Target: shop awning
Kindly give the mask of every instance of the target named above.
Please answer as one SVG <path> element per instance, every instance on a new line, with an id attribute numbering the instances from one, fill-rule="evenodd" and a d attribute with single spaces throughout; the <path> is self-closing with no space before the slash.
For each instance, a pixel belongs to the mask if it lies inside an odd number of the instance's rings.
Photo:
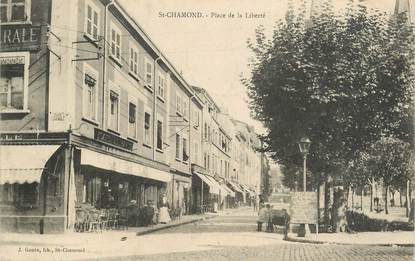
<path id="1" fill-rule="evenodd" d="M 213 177 L 206 175 L 206 176 L 211 182 L 212 186 L 213 186 L 215 191 L 217 191 L 216 195 L 217 194 L 219 194 L 223 189 L 219 183 L 219 182 L 216 181 Z M 223 192 L 222 193 L 223 195 Z"/>
<path id="2" fill-rule="evenodd" d="M 42 173 L 46 163 L 52 155 L 61 145 L 2 145 L 0 148 L 0 184 L 11 183 L 9 184 L 18 183 L 27 183 L 40 182 Z"/>
<path id="3" fill-rule="evenodd" d="M 242 190 L 239 186 L 239 185 L 233 182 L 228 181 L 230 185 L 231 185 L 235 192 L 244 193 L 244 191 L 242 191 Z"/>
<path id="4" fill-rule="evenodd" d="M 213 182 L 209 176 L 203 174 L 198 172 L 194 172 L 201 180 L 209 186 L 209 192 L 213 194 L 219 194 L 220 188 L 219 186 L 214 183 Z"/>
<path id="5" fill-rule="evenodd" d="M 81 150 L 81 165 L 88 165 L 107 170 L 117 172 L 121 174 L 132 175 L 152 179 L 164 182 L 168 182 L 171 181 L 171 177 L 170 173 L 129 161 L 90 150 L 83 148 Z"/>
<path id="6" fill-rule="evenodd" d="M 224 191 L 224 194 L 229 195 L 232 197 L 235 197 L 235 192 L 230 189 L 225 185 L 227 184 L 221 184 L 222 191 Z"/>

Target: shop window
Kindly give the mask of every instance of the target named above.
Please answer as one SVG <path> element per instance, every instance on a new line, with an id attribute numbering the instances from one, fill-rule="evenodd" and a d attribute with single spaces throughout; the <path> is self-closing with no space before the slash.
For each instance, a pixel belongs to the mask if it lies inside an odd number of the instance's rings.
<path id="1" fill-rule="evenodd" d="M 0 109 L 2 112 L 13 111 L 19 111 L 27 109 L 27 99 L 28 71 L 29 57 L 28 53 L 24 52 L 18 53 L 4 53 L 0 55 Z"/>
<path id="2" fill-rule="evenodd" d="M 146 145 L 150 145 L 151 143 L 151 115 L 149 113 L 145 112 L 144 123 L 144 142 Z"/>
<path id="3" fill-rule="evenodd" d="M 176 159 L 180 159 L 180 135 L 178 134 L 176 134 L 176 151 L 175 155 Z"/>
<path id="4" fill-rule="evenodd" d="M 87 36 L 91 38 L 93 40 L 98 40 L 99 28 L 99 8 L 90 2 L 86 5 L 85 30 L 85 32 Z"/>
<path id="5" fill-rule="evenodd" d="M 86 192 L 85 190 L 86 194 L 85 200 L 87 204 L 88 203 L 95 206 L 100 207 L 102 203 L 101 200 L 101 188 L 102 184 L 101 179 L 100 177 L 90 177 L 86 179 Z"/>
<path id="6" fill-rule="evenodd" d="M 157 121 L 157 149 L 162 150 L 163 148 L 163 126 L 161 121 Z"/>
<path id="7" fill-rule="evenodd" d="M 121 34 L 120 30 L 115 27 L 115 25 L 113 25 L 111 29 L 111 43 L 110 41 L 111 50 L 110 48 L 111 53 L 111 57 L 116 60 L 120 65 L 121 63 Z"/>
<path id="8" fill-rule="evenodd" d="M 110 111 L 109 127 L 111 130 L 118 131 L 119 119 L 119 98 L 118 94 L 114 91 L 110 91 Z"/>
<path id="9" fill-rule="evenodd" d="M 30 16 L 31 2 L 30 0 L 1 0 L 0 5 L 0 22 L 4 23 L 13 22 L 13 23 L 20 22 L 25 22 L 30 20 Z"/>
<path id="10" fill-rule="evenodd" d="M 83 116 L 88 119 L 95 121 L 97 120 L 97 76 L 98 74 L 96 70 L 92 69 L 93 68 L 85 64 L 84 65 L 84 81 L 83 86 L 84 90 L 83 93 Z"/>
<path id="11" fill-rule="evenodd" d="M 15 183 L 13 184 L 6 184 L 0 185 L 1 196 L 0 197 L 0 202 L 5 205 L 10 205 L 14 206 L 19 209 L 32 209 L 38 207 L 39 199 L 39 183 L 29 183 L 19 184 Z"/>
<path id="12" fill-rule="evenodd" d="M 135 104 L 131 102 L 129 104 L 129 123 L 128 127 L 129 137 L 136 139 L 137 137 L 137 130 L 136 113 L 137 109 Z"/>

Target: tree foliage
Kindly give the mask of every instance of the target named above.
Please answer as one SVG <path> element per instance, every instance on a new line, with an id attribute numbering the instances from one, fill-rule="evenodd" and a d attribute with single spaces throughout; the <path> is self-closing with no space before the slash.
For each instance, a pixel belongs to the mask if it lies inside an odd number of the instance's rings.
<path id="1" fill-rule="evenodd" d="M 367 151 L 369 147 L 383 136 L 393 136 L 412 143 L 413 125 L 409 123 L 413 106 L 413 89 L 414 75 L 411 67 L 414 56 L 414 40 L 412 26 L 409 26 L 405 14 L 390 19 L 387 15 L 376 10 L 368 11 L 362 0 L 355 8 L 351 0 L 345 13 L 336 16 L 330 2 L 326 2 L 320 15 L 305 19 L 305 9 L 299 10 L 297 15 L 291 7 L 283 20 L 277 21 L 273 33 L 272 39 L 268 40 L 265 36 L 265 28 L 259 27 L 256 31 L 256 38 L 247 42 L 254 55 L 250 62 L 251 76 L 241 80 L 247 88 L 250 101 L 250 108 L 254 117 L 264 123 L 268 130 L 266 138 L 267 148 L 272 154 L 274 159 L 287 166 L 301 166 L 302 160 L 297 143 L 301 137 L 308 136 L 312 141 L 308 163 L 313 172 L 326 173 L 342 172 L 350 160 L 354 159 L 361 151 Z"/>

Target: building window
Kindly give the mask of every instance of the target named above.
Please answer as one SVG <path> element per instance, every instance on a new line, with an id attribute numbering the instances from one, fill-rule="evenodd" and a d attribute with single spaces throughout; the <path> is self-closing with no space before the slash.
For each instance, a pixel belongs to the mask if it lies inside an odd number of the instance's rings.
<path id="1" fill-rule="evenodd" d="M 208 141 L 211 141 L 211 129 L 209 125 L 208 127 L 208 133 L 207 131 L 208 135 Z"/>
<path id="2" fill-rule="evenodd" d="M 178 134 L 176 134 L 176 151 L 175 155 L 176 159 L 180 159 L 180 135 Z"/>
<path id="3" fill-rule="evenodd" d="M 110 42 L 111 50 L 111 57 L 113 58 L 120 63 L 121 63 L 121 35 L 120 30 L 115 28 L 115 26 L 113 26 L 111 30 L 111 44 Z"/>
<path id="4" fill-rule="evenodd" d="M 162 145 L 163 147 L 163 128 L 162 123 L 161 121 L 157 121 L 157 149 L 161 150 L 163 149 Z"/>
<path id="5" fill-rule="evenodd" d="M 144 123 L 144 143 L 148 145 L 152 144 L 151 143 L 151 115 L 149 113 L 145 112 Z"/>
<path id="6" fill-rule="evenodd" d="M 205 123 L 204 126 L 204 137 L 206 141 L 207 139 L 208 135 L 207 137 L 208 133 L 207 123 Z"/>
<path id="7" fill-rule="evenodd" d="M 145 79 L 147 87 L 150 87 L 148 88 L 152 89 L 152 66 L 151 61 L 150 63 L 147 59 L 145 69 Z"/>
<path id="8" fill-rule="evenodd" d="M 129 105 L 129 123 L 128 127 L 129 137 L 136 139 L 137 137 L 137 125 L 136 118 L 137 112 L 136 114 L 137 109 L 135 104 L 130 102 Z"/>
<path id="9" fill-rule="evenodd" d="M 95 121 L 97 120 L 97 85 L 98 87 L 97 80 L 97 76 L 98 74 L 96 70 L 84 63 L 84 76 L 83 89 L 84 89 L 83 96 L 83 116 L 88 119 Z"/>
<path id="10" fill-rule="evenodd" d="M 187 139 L 185 138 L 183 138 L 183 146 L 182 150 L 183 156 L 182 154 L 183 158 L 182 156 L 183 161 L 187 162 L 189 158 L 187 151 Z"/>
<path id="11" fill-rule="evenodd" d="M 192 126 L 197 127 L 199 126 L 199 111 L 196 109 L 194 109 L 193 112 L 193 123 L 194 125 Z"/>
<path id="12" fill-rule="evenodd" d="M 193 162 L 197 164 L 198 164 L 198 157 L 199 151 L 198 144 L 196 141 L 194 144 L 194 158 Z"/>
<path id="13" fill-rule="evenodd" d="M 204 168 L 207 169 L 207 155 L 208 154 L 204 153 Z"/>
<path id="14" fill-rule="evenodd" d="M 0 5 L 0 22 L 4 23 L 11 22 L 23 22 L 31 20 L 30 19 L 31 0 L 1 0 Z"/>
<path id="15" fill-rule="evenodd" d="M 109 127 L 111 130 L 118 131 L 119 117 L 119 95 L 114 91 L 110 91 L 110 114 Z"/>
<path id="16" fill-rule="evenodd" d="M 21 110 L 27 110 L 27 101 L 28 71 L 29 57 L 28 53 L 3 53 L 0 57 L 0 110 L 3 112 Z"/>
<path id="17" fill-rule="evenodd" d="M 179 93 L 176 93 L 176 113 L 180 115 L 182 115 L 182 99 Z"/>
<path id="18" fill-rule="evenodd" d="M 158 79 L 158 87 L 157 92 L 158 96 L 159 96 L 164 99 L 165 97 L 165 80 L 164 76 L 163 76 L 159 74 Z"/>
<path id="19" fill-rule="evenodd" d="M 130 69 L 129 67 L 130 73 L 131 73 L 135 76 L 138 77 L 138 60 L 139 62 L 138 51 L 136 49 L 131 47 L 130 50 Z"/>
<path id="20" fill-rule="evenodd" d="M 86 17 L 85 22 L 86 20 L 85 29 L 86 35 L 90 37 L 93 40 L 98 40 L 99 26 L 99 22 L 98 7 L 95 7 L 97 6 L 91 4 L 87 4 L 86 7 Z"/>
<path id="21" fill-rule="evenodd" d="M 186 98 L 184 98 L 183 101 L 183 107 L 182 109 L 183 117 L 187 119 L 188 117 L 188 107 Z"/>

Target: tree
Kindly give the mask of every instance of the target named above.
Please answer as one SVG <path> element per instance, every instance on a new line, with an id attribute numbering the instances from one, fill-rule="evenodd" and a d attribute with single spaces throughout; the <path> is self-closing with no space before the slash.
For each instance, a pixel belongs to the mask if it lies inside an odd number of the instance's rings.
<path id="1" fill-rule="evenodd" d="M 369 154 L 366 152 L 357 152 L 355 157 L 349 161 L 347 167 L 345 171 L 345 178 L 344 182 L 347 187 L 351 187 L 352 191 L 357 188 L 361 191 L 361 201 L 360 203 L 363 211 L 363 191 L 365 186 L 369 185 L 373 186 L 374 176 L 370 168 L 370 163 L 371 159 Z M 371 205 L 373 200 L 373 192 L 371 187 Z M 371 212 L 372 210 L 372 204 L 371 206 Z"/>
<path id="2" fill-rule="evenodd" d="M 383 137 L 371 147 L 370 153 L 373 160 L 371 166 L 373 171 L 382 182 L 386 191 L 385 196 L 385 213 L 388 214 L 388 196 L 390 187 L 397 184 L 406 184 L 406 181 L 410 179 L 411 174 L 411 168 L 410 164 L 411 158 L 411 146 L 410 144 L 398 139 L 389 137 Z"/>
<path id="3" fill-rule="evenodd" d="M 406 17 L 403 15 L 391 20 L 379 11 L 369 13 L 362 2 L 354 9 L 351 0 L 347 11 L 341 15 L 335 15 L 329 1 L 325 3 L 322 14 L 306 20 L 304 8 L 295 16 L 293 8 L 289 9 L 284 20 L 279 20 L 276 24 L 271 41 L 266 39 L 263 26 L 256 29 L 256 40 L 247 42 L 254 55 L 249 65 L 251 70 L 251 76 L 241 80 L 247 88 L 252 116 L 263 122 L 269 131 L 265 139 L 269 151 L 276 161 L 287 166 L 301 166 L 302 158 L 298 150 L 297 143 L 301 137 L 307 136 L 313 141 L 308 158 L 308 165 L 311 172 L 333 177 L 336 183 L 343 184 L 347 163 L 354 158 L 357 152 L 366 150 L 383 135 L 397 136 L 405 140 L 412 140 L 410 129 L 412 125 L 408 123 L 413 91 L 412 86 L 414 76 L 410 66 L 414 56 L 412 27 L 408 26 Z M 336 190 L 339 204 L 337 209 L 343 209 L 344 191 Z M 340 222 L 338 218 L 333 228 L 338 231 Z"/>

